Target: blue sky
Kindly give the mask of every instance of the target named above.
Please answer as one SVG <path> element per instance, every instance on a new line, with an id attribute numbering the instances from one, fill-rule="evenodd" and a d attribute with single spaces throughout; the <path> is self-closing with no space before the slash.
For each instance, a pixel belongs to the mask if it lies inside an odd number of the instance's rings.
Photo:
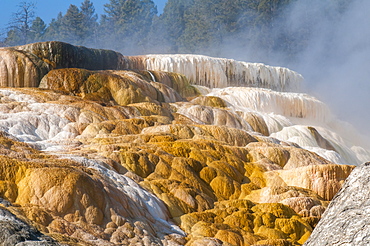
<path id="1" fill-rule="evenodd" d="M 57 14 L 60 12 L 65 13 L 71 3 L 79 7 L 84 0 L 32 0 L 28 0 L 28 2 L 35 2 L 37 7 L 35 11 L 37 16 L 41 17 L 45 22 L 45 23 L 49 24 L 52 18 L 56 18 Z M 0 34 L 5 29 L 11 18 L 13 13 L 18 10 L 17 4 L 26 0 L 0 0 L 0 7 L 1 11 L 0 18 Z M 99 16 L 104 13 L 104 4 L 109 3 L 109 0 L 91 0 L 94 4 L 96 12 Z M 160 13 L 161 13 L 167 0 L 153 0 L 157 6 Z"/>

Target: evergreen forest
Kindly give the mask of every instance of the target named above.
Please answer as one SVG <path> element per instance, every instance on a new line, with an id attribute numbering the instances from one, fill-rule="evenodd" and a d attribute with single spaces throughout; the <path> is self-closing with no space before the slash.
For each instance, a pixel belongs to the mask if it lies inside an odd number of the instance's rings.
<path id="1" fill-rule="evenodd" d="M 158 14 L 157 5 L 151 0 L 107 0 L 104 9 L 104 14 L 98 16 L 95 10 L 93 1 L 85 0 L 78 6 L 71 4 L 65 13 L 61 12 L 47 24 L 43 20 L 41 16 L 35 16 L 36 4 L 26 1 L 19 4 L 18 12 L 14 14 L 15 18 L 10 21 L 4 39 L 0 42 L 0 46 L 14 46 L 43 41 L 62 41 L 77 45 L 81 45 L 96 48 L 112 49 L 121 52 L 126 55 L 136 55 L 152 53 L 194 53 L 215 56 L 230 56 L 237 57 L 240 51 L 252 53 L 255 59 L 268 59 L 269 54 L 281 54 L 285 60 L 294 61 L 297 53 L 305 48 L 312 36 L 312 29 L 320 24 L 320 20 L 315 17 L 315 12 L 309 2 L 299 17 L 299 25 L 295 25 L 297 19 L 291 19 L 295 4 L 301 0 L 168 0 L 162 13 Z M 340 18 L 341 14 L 350 4 L 351 0 L 324 0 L 320 7 L 320 13 L 327 13 L 327 18 L 334 22 Z"/>

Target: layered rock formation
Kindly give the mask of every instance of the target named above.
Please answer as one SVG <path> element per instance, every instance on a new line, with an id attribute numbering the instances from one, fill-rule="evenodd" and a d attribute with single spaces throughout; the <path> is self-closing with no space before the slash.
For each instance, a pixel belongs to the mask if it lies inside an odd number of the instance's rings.
<path id="1" fill-rule="evenodd" d="M 107 50 L 89 49 L 84 47 L 80 47 L 60 42 L 44 42 L 15 47 L 5 48 L 0 48 L 0 86 L 5 87 L 37 87 L 43 76 L 53 69 L 62 68 L 82 68 L 94 70 L 107 69 L 122 69 L 124 66 L 124 57 L 119 53 Z"/>
<path id="2" fill-rule="evenodd" d="M 74 46 L 66 43 L 54 42 L 44 42 L 9 48 L 0 48 L 0 55 L 1 86 L 21 87 L 25 86 L 30 87 L 38 86 L 37 82 L 49 71 L 53 69 L 64 68 L 82 68 L 92 70 L 103 70 L 110 69 L 117 70 L 121 69 L 140 70 L 153 70 L 151 76 L 153 81 L 158 80 L 162 80 L 161 75 L 156 73 L 156 71 L 172 72 L 185 75 L 191 83 L 211 87 L 209 88 L 232 86 L 248 86 L 270 88 L 281 91 L 288 90 L 297 90 L 303 77 L 297 73 L 286 68 L 269 66 L 259 63 L 251 63 L 241 62 L 230 59 L 213 58 L 204 56 L 190 55 L 154 55 L 133 57 L 125 56 L 119 53 L 108 50 L 90 49 L 80 46 Z M 30 81 L 28 77 L 32 77 L 35 81 Z M 14 79 L 20 81 L 15 84 Z M 8 76 L 10 75 L 16 76 L 13 78 Z"/>
<path id="3" fill-rule="evenodd" d="M 36 85 L 40 88 L 0 88 L 0 166 L 0 195 L 4 202 L 0 207 L 12 214 L 12 220 L 20 228 L 27 225 L 28 235 L 38 236 L 21 236 L 19 241 L 37 240 L 52 244 L 85 245 L 300 245 L 305 242 L 333 197 L 356 164 L 370 156 L 368 151 L 352 142 L 351 136 L 339 134 L 342 127 L 322 102 L 305 94 L 273 91 L 297 87 L 302 77 L 286 69 L 260 66 L 260 73 L 246 76 L 244 71 L 256 72 L 255 66 L 228 60 L 195 56 L 176 56 L 152 58 L 159 67 L 183 67 L 185 75 L 168 71 L 141 70 L 147 57 L 124 57 L 116 52 L 92 50 L 55 42 L 48 42 L 0 50 L 9 56 L 3 56 L 3 62 L 18 68 L 12 59 L 18 54 L 28 54 L 20 60 L 39 69 L 40 73 L 33 73 L 34 84 L 22 84 L 26 87 Z M 7 83 L 17 77 L 26 82 L 26 74 L 12 73 L 17 70 L 3 69 L 0 77 L 5 81 L 3 85 L 22 86 Z M 203 86 L 234 85 L 260 85 L 262 76 L 264 88 L 210 88 Z M 218 76 L 226 72 L 226 81 L 217 82 L 211 75 L 217 72 Z M 192 78 L 186 71 L 199 71 Z M 116 70 L 123 67 L 137 68 L 134 70 Z M 40 63 L 28 63 L 29 56 Z"/>
<path id="4" fill-rule="evenodd" d="M 232 59 L 214 58 L 198 55 L 145 55 L 147 56 L 127 57 L 125 68 L 130 69 L 150 70 L 172 72 L 183 74 L 188 78 L 191 83 L 204 86 L 211 88 L 221 88 L 229 86 L 247 86 L 268 88 L 280 91 L 295 91 L 300 87 L 300 83 L 303 79 L 301 75 L 286 68 L 269 66 L 261 63 L 251 63 L 236 61 Z"/>

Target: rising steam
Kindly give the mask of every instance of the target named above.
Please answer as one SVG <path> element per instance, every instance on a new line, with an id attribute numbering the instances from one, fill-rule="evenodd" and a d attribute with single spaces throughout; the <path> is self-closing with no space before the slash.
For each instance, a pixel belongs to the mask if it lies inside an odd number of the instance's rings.
<path id="1" fill-rule="evenodd" d="M 222 56 L 231 57 L 238 60 L 263 62 L 272 65 L 286 66 L 302 74 L 305 78 L 305 91 L 316 96 L 330 106 L 338 117 L 354 125 L 359 131 L 365 133 L 370 140 L 370 111 L 368 107 L 370 103 L 370 69 L 368 68 L 370 59 L 370 30 L 368 26 L 370 19 L 368 12 L 370 8 L 370 1 L 364 0 L 347 1 L 348 6 L 335 4 L 331 1 L 311 0 L 313 1 L 297 0 L 288 6 L 282 16 L 273 24 L 274 28 L 271 33 L 276 42 L 283 42 L 278 38 L 282 33 L 290 34 L 293 39 L 306 42 L 302 49 L 298 49 L 294 60 L 290 59 L 277 51 L 268 52 L 256 44 L 244 45 L 245 41 L 228 40 L 224 45 L 224 51 Z M 291 49 L 295 48 L 293 43 Z"/>
<path id="2" fill-rule="evenodd" d="M 367 95 L 370 90 L 370 71 L 368 68 L 370 53 L 370 30 L 366 24 L 370 22 L 370 17 L 367 12 L 370 7 L 370 2 L 365 0 L 355 0 L 350 5 L 348 9 L 337 19 L 320 10 L 321 1 L 316 1 L 308 3 L 304 1 L 299 1 L 291 11 L 297 15 L 292 15 L 292 23 L 302 18 L 302 12 L 297 10 L 303 10 L 302 5 L 308 5 L 305 9 L 309 9 L 313 6 L 319 9 L 314 12 L 320 15 L 312 15 L 312 18 L 316 18 L 316 24 L 313 28 L 313 34 L 310 39 L 307 49 L 302 51 L 299 61 L 296 66 L 296 70 L 300 71 L 306 79 L 306 85 L 308 89 L 312 91 L 331 106 L 338 116 L 355 125 L 361 132 L 365 132 L 370 136 L 370 126 L 368 122 L 370 119 L 370 111 L 367 106 L 370 105 L 370 97 Z"/>

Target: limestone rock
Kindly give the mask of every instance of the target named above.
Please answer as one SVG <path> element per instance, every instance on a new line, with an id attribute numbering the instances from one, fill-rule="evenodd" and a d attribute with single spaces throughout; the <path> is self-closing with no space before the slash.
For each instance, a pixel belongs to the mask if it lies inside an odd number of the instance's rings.
<path id="1" fill-rule="evenodd" d="M 370 171 L 370 167 L 369 163 L 365 163 L 360 166 L 356 167 L 347 179 L 340 190 L 333 199 L 325 213 L 309 239 L 304 245 L 308 246 L 319 245 L 370 245 L 369 231 L 368 227 L 369 221 L 368 215 L 369 209 L 369 185 L 368 174 Z"/>
<path id="2" fill-rule="evenodd" d="M 42 234 L 34 227 L 29 225 L 20 219 L 5 208 L 0 208 L 0 245 L 15 245 L 19 246 L 23 245 L 42 246 L 55 246 L 61 245 L 48 236 Z"/>
<path id="3" fill-rule="evenodd" d="M 60 68 L 68 68 L 72 67 L 96 70 L 105 69 L 118 69 L 123 67 L 124 57 L 120 54 L 114 51 L 93 49 L 75 46 L 65 43 L 51 41 L 53 42 L 43 42 L 8 48 L 1 48 L 0 51 L 0 85 L 12 87 L 37 87 L 43 76 L 53 69 Z"/>
<path id="4" fill-rule="evenodd" d="M 200 105 L 196 105 L 188 103 L 183 103 L 175 105 L 178 106 L 177 113 L 182 115 L 191 119 L 195 122 L 199 124 L 226 126 L 239 129 L 248 130 L 252 130 L 251 126 L 243 119 L 237 114 L 233 113 L 233 112 L 226 109 L 215 107 L 204 106 Z"/>

